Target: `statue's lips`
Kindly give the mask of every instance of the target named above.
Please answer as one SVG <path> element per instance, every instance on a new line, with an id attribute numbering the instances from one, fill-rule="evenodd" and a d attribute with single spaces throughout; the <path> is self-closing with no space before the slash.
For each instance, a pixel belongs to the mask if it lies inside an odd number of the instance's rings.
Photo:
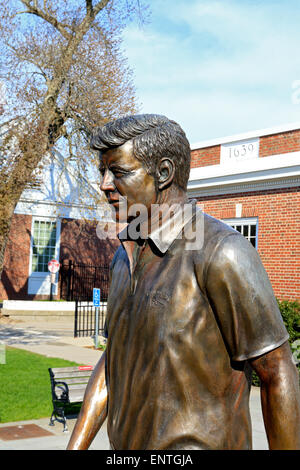
<path id="1" fill-rule="evenodd" d="M 109 197 L 108 202 L 109 204 L 115 207 L 118 207 L 121 201 L 120 200 L 110 199 Z"/>

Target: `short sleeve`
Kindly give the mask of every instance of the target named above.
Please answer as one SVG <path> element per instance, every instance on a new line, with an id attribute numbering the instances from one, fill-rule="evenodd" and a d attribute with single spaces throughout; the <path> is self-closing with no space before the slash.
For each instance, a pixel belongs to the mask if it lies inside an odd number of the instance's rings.
<path id="1" fill-rule="evenodd" d="M 207 265 L 205 284 L 210 304 L 214 313 L 230 356 L 232 360 L 239 361 L 253 358 L 272 350 L 284 343 L 289 337 L 285 327 L 267 274 L 257 252 L 243 236 L 237 233 L 230 233 L 214 248 Z"/>

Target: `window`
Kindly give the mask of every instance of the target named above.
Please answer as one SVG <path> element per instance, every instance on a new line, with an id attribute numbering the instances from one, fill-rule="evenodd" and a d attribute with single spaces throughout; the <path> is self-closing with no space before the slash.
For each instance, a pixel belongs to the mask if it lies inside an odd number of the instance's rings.
<path id="1" fill-rule="evenodd" d="M 237 219 L 223 220 L 223 223 L 224 222 L 240 233 L 256 248 L 257 248 L 257 231 L 258 223 L 257 218 L 248 218 L 246 219 Z"/>
<path id="2" fill-rule="evenodd" d="M 48 263 L 51 259 L 55 258 L 56 238 L 56 221 L 34 220 L 33 226 L 32 243 L 32 258 L 31 269 L 32 273 L 35 272 L 48 272 Z"/>

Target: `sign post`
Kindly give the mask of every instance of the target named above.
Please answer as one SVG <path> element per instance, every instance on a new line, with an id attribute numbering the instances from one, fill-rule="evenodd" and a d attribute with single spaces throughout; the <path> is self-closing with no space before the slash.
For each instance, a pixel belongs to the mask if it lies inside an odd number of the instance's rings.
<path id="1" fill-rule="evenodd" d="M 48 269 L 50 272 L 50 301 L 54 300 L 53 299 L 53 294 L 55 282 L 55 276 L 56 274 L 59 270 L 60 265 L 58 261 L 54 259 L 52 259 L 52 260 L 48 262 Z"/>
<path id="2" fill-rule="evenodd" d="M 95 347 L 97 350 L 98 344 L 98 340 L 99 322 L 99 315 L 100 299 L 101 295 L 100 294 L 100 289 L 98 288 L 93 288 L 93 304 L 95 308 L 95 335 L 94 337 Z"/>

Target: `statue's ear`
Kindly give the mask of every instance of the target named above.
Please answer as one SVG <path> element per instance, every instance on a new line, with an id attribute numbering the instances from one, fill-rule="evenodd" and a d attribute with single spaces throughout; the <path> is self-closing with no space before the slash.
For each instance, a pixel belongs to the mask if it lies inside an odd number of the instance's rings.
<path id="1" fill-rule="evenodd" d="M 170 185 L 172 182 L 174 178 L 175 170 L 175 166 L 173 161 L 167 158 L 162 158 L 159 163 L 157 170 L 157 174 L 158 188 L 161 190 Z"/>

